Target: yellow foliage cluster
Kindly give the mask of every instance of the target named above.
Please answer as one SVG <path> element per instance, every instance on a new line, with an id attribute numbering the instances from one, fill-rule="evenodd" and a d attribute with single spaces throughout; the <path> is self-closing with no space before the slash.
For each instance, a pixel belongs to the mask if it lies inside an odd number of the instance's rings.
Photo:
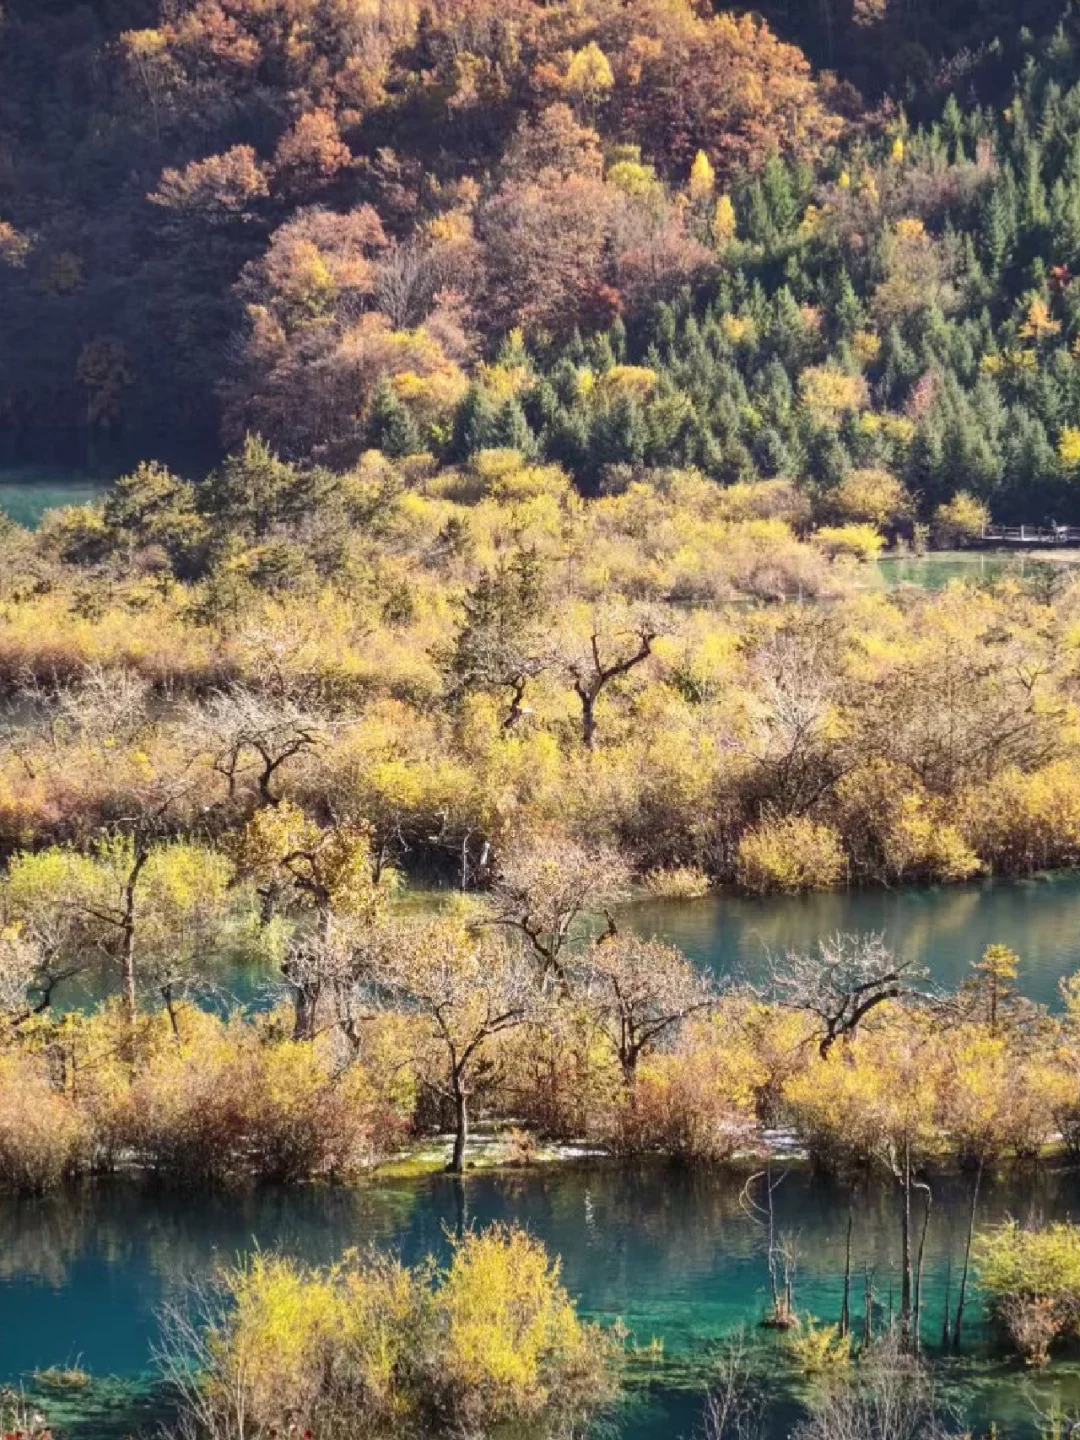
<path id="1" fill-rule="evenodd" d="M 559 1279 L 559 1270 L 540 1244 L 517 1228 L 494 1227 L 459 1238 L 445 1269 L 431 1260 L 413 1269 L 379 1255 L 351 1252 L 329 1270 L 309 1270 L 283 1258 L 259 1255 L 222 1277 L 232 1303 L 227 1320 L 212 1324 L 204 1337 L 208 1363 L 201 1379 L 203 1408 L 226 1427 L 240 1417 L 268 1432 L 295 1426 L 317 1433 L 335 1433 L 363 1417 L 364 1434 L 388 1437 L 410 1431 L 435 1412 L 447 1423 L 474 1431 L 500 1425 L 523 1424 L 553 1412 L 571 1420 L 602 1407 L 610 1392 L 612 1347 L 596 1328 L 581 1322 Z"/>
<path id="2" fill-rule="evenodd" d="M 759 893 L 776 890 L 786 892 L 825 889 L 837 883 L 844 875 L 847 863 L 839 834 L 831 827 L 800 816 L 766 819 L 747 829 L 738 845 L 737 873 L 740 884 L 750 891 Z"/>

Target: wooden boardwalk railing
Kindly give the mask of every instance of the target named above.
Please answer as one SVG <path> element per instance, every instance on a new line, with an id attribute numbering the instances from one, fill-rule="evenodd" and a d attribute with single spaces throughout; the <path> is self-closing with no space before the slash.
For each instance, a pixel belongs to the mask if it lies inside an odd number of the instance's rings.
<path id="1" fill-rule="evenodd" d="M 1025 546 L 1080 546 L 1080 527 L 1061 526 L 1055 525 L 1047 527 L 1029 526 L 1024 525 L 1015 527 L 990 525 L 984 528 L 981 539 L 985 543 Z"/>

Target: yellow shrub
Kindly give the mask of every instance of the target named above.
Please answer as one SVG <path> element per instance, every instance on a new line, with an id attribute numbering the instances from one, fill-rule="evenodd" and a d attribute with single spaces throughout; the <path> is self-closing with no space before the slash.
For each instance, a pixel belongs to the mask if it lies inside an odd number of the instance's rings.
<path id="1" fill-rule="evenodd" d="M 168 1046 L 150 1058 L 132 1083 L 127 1103 L 128 1141 L 142 1162 L 171 1182 L 185 1184 L 234 1182 L 251 1176 L 281 1180 L 352 1171 L 372 1161 L 379 1139 L 387 1140 L 392 1132 L 391 1116 L 380 1107 L 362 1068 L 355 1065 L 337 1077 L 331 1056 L 314 1044 L 261 1037 L 257 1026 L 238 1019 L 227 1025 L 187 1013 L 182 1022 L 183 1044 Z"/>
<path id="2" fill-rule="evenodd" d="M 631 1090 L 620 1087 L 603 1117 L 602 1139 L 612 1150 L 622 1154 L 658 1153 L 685 1160 L 711 1163 L 727 1160 L 750 1143 L 756 1130 L 755 1103 L 757 1088 L 764 1079 L 764 1071 L 740 1030 L 719 1018 L 689 1026 L 673 1052 L 654 1054 L 641 1064 Z"/>
<path id="3" fill-rule="evenodd" d="M 812 533 L 811 542 L 830 557 L 847 556 L 866 562 L 873 560 L 879 555 L 884 545 L 884 539 L 874 525 L 863 523 L 850 523 L 836 526 L 823 526 Z"/>
<path id="4" fill-rule="evenodd" d="M 886 470 L 870 469 L 854 469 L 847 473 L 841 480 L 824 498 L 824 505 L 829 514 L 845 525 L 849 522 L 864 522 L 879 530 L 909 517 L 912 510 L 911 500 L 901 481 Z"/>
<path id="5" fill-rule="evenodd" d="M 0 1057 L 0 1186 L 24 1193 L 37 1193 L 51 1189 L 85 1165 L 89 1154 L 89 1135 L 85 1120 L 68 1097 L 54 1090 L 42 1062 L 25 1055 L 13 1054 Z"/>
<path id="6" fill-rule="evenodd" d="M 839 834 L 830 826 L 804 817 L 792 816 L 763 820 L 742 835 L 737 848 L 736 873 L 739 884 L 748 890 L 758 893 L 773 891 L 793 892 L 829 888 L 844 876 L 846 860 Z"/>
<path id="7" fill-rule="evenodd" d="M 242 1419 L 265 1433 L 293 1429 L 321 1434 L 363 1433 L 380 1439 L 444 1428 L 485 1434 L 494 1426 L 528 1423 L 551 1411 L 572 1422 L 601 1406 L 610 1394 L 610 1346 L 594 1327 L 581 1323 L 559 1279 L 558 1268 L 541 1245 L 516 1228 L 495 1227 L 483 1233 L 468 1233 L 456 1243 L 449 1267 L 438 1272 L 431 1261 L 413 1271 L 392 1260 L 351 1252 L 329 1270 L 310 1270 L 284 1258 L 259 1255 L 223 1277 L 231 1308 L 206 1334 L 207 1365 L 201 1378 L 201 1406 L 226 1430 Z"/>

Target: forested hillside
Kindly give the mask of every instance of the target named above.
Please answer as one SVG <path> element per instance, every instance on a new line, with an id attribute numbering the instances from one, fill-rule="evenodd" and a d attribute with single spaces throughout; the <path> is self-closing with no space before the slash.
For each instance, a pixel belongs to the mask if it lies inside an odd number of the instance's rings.
<path id="1" fill-rule="evenodd" d="M 672 0 L 590 0 L 578 5 L 482 0 L 123 0 L 92 6 L 14 0 L 0 28 L 0 425 L 6 438 L 59 430 L 124 437 L 143 454 L 174 458 L 196 442 L 212 457 L 256 431 L 283 454 L 349 469 L 367 448 L 461 462 L 480 449 L 506 446 L 562 464 L 588 492 L 650 467 L 696 467 L 719 482 L 790 476 L 825 498 L 854 469 L 864 501 L 844 515 L 903 532 L 960 489 L 976 492 L 1001 520 L 1080 519 L 1080 287 L 1080 57 L 1076 21 L 1052 19 L 1042 7 L 772 5 L 764 19 Z"/>

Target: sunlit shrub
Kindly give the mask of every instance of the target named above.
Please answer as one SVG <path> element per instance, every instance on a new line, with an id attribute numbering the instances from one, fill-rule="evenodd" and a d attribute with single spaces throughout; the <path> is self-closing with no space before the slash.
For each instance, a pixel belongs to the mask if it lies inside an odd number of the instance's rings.
<path id="1" fill-rule="evenodd" d="M 978 1279 L 992 1313 L 999 1319 L 1013 1343 L 1031 1365 L 1045 1364 L 1054 1342 L 1076 1333 L 1080 1317 L 1080 1227 L 1066 1223 L 1026 1229 L 1011 1220 L 977 1237 L 973 1252 Z"/>
<path id="2" fill-rule="evenodd" d="M 832 1046 L 825 1059 L 817 1058 L 790 1077 L 783 1089 L 784 1115 L 817 1166 L 828 1171 L 885 1165 L 898 1145 L 909 1147 L 913 1154 L 925 1158 L 940 1152 L 942 1141 L 938 1111 L 943 1058 L 935 1050 L 929 1028 L 908 1012 L 891 1025 L 886 1019 L 846 1043 Z"/>
<path id="3" fill-rule="evenodd" d="M 709 879 L 705 872 L 695 866 L 675 866 L 650 870 L 643 878 L 642 887 L 650 895 L 658 898 L 683 900 L 697 898 L 708 894 L 711 887 Z"/>
<path id="4" fill-rule="evenodd" d="M 1034 1158 L 1058 1130 L 1060 1114 L 1076 1090 L 1068 1069 L 1027 1052 L 1028 1046 L 991 1033 L 986 1027 L 968 1026 L 951 1035 L 948 1047 L 948 1064 L 942 1079 L 941 1122 L 951 1146 L 964 1161 L 989 1163 L 1005 1154 Z"/>
<path id="5" fill-rule="evenodd" d="M 836 526 L 824 526 L 814 531 L 810 538 L 813 544 L 831 557 L 848 556 L 857 560 L 869 562 L 877 558 L 884 546 L 884 538 L 874 525 L 863 523 L 849 523 Z"/>
<path id="6" fill-rule="evenodd" d="M 985 502 L 964 491 L 959 491 L 948 502 L 938 506 L 934 513 L 932 527 L 935 543 L 940 546 L 953 546 L 965 544 L 980 537 L 990 522 L 990 511 Z"/>
<path id="7" fill-rule="evenodd" d="M 0 1186 L 22 1193 L 39 1193 L 53 1188 L 85 1165 L 90 1155 L 89 1136 L 85 1120 L 68 1097 L 56 1091 L 42 1062 L 25 1055 L 11 1054 L 0 1057 Z"/>
<path id="8" fill-rule="evenodd" d="M 611 1394 L 612 1347 L 597 1329 L 580 1321 L 544 1248 L 518 1229 L 496 1227 L 482 1233 L 468 1233 L 455 1244 L 449 1266 L 439 1271 L 432 1261 L 414 1270 L 386 1258 L 352 1252 L 330 1270 L 309 1270 L 281 1257 L 259 1256 L 222 1277 L 229 1308 L 202 1331 L 181 1327 L 176 1343 L 201 1353 L 200 1376 L 186 1403 L 214 1433 L 231 1434 L 241 1418 L 262 1433 L 296 1431 L 388 1437 L 409 1433 L 488 1433 L 493 1426 L 530 1424 L 546 1434 L 547 1424 L 571 1424 L 601 1407 Z"/>
<path id="9" fill-rule="evenodd" d="M 1012 874 L 1030 873 L 1039 869 L 1075 863 L 1080 857 L 1080 765 L 1072 759 L 1060 760 L 1027 773 L 1015 765 L 980 780 L 963 791 L 957 799 L 957 825 L 966 842 L 998 872 Z"/>
<path id="10" fill-rule="evenodd" d="M 758 893 L 770 891 L 794 892 L 829 888 L 843 877 L 847 864 L 840 837 L 832 827 L 801 816 L 766 818 L 747 831 L 740 839 L 737 851 L 736 872 L 738 881 L 745 889 Z"/>
<path id="11" fill-rule="evenodd" d="M 824 494 L 822 507 L 828 518 L 834 519 L 842 525 L 857 523 L 867 524 L 880 531 L 909 518 L 912 511 L 911 499 L 902 482 L 888 471 L 875 469 L 854 469 L 847 473 L 835 487 Z"/>
<path id="12" fill-rule="evenodd" d="M 755 1107 L 756 1084 L 764 1077 L 751 1049 L 735 1028 L 719 1020 L 690 1025 L 674 1051 L 655 1055 L 640 1066 L 632 1087 L 618 1090 L 604 1118 L 601 1138 L 612 1151 L 623 1154 L 658 1153 L 685 1161 L 715 1163 L 727 1160 L 749 1144 L 756 1134 Z"/>
<path id="13" fill-rule="evenodd" d="M 851 1335 L 841 1335 L 838 1326 L 817 1323 L 810 1317 L 799 1317 L 794 1327 L 785 1334 L 784 1343 L 798 1372 L 804 1375 L 815 1376 L 847 1367 L 851 1360 Z"/>
<path id="14" fill-rule="evenodd" d="M 332 1057 L 315 1044 L 260 1036 L 256 1026 L 238 1019 L 227 1025 L 189 1012 L 183 1018 L 184 1041 L 156 1053 L 135 1078 L 126 1102 L 130 1145 L 141 1162 L 174 1184 L 229 1183 L 249 1177 L 287 1181 L 318 1175 L 346 1173 L 372 1162 L 380 1143 L 390 1139 L 394 1122 L 378 1105 L 362 1066 L 355 1065 L 336 1076 Z"/>

